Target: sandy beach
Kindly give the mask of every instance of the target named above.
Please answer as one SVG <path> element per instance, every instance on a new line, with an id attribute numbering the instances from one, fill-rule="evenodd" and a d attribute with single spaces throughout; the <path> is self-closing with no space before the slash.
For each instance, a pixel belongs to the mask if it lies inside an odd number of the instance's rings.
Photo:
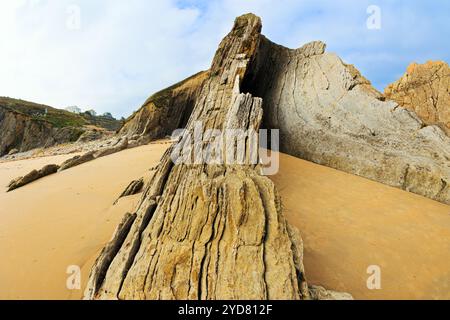
<path id="1" fill-rule="evenodd" d="M 361 178 L 285 155 L 281 155 L 279 174 L 273 178 L 281 194 L 285 214 L 290 222 L 299 229 L 304 240 L 305 252 L 304 262 L 308 281 L 313 284 L 325 286 L 334 290 L 349 292 L 357 299 L 450 299 L 450 207 L 423 197 Z M 381 290 L 368 290 L 367 285 L 368 274 L 366 269 L 372 265 L 379 266 L 381 270 Z"/>
<path id="2" fill-rule="evenodd" d="M 168 145 L 151 144 L 146 146 L 128 150 L 84 164 L 42 179 L 10 193 L 5 193 L 3 187 L 12 178 L 49 163 L 58 163 L 74 155 L 41 158 L 0 164 L 0 184 L 3 188 L 0 194 L 0 287 L 0 299 L 81 299 L 83 290 L 67 290 L 66 281 L 69 276 L 66 272 L 69 266 L 74 265 L 81 267 L 81 283 L 85 285 L 90 269 L 98 254 L 111 237 L 116 227 L 125 213 L 133 209 L 134 204 L 138 201 L 140 195 L 124 198 L 114 207 L 113 202 L 131 181 L 150 174 L 149 169 L 156 165 Z"/>
<path id="3" fill-rule="evenodd" d="M 309 283 L 340 291 L 350 292 L 357 299 L 450 299 L 450 207 L 428 199 L 361 178 L 281 154 L 281 165 L 279 174 L 273 177 L 282 197 L 284 211 L 289 221 L 301 231 L 305 247 L 305 265 Z M 113 203 L 130 181 L 150 174 L 149 169 L 155 167 L 168 144 L 151 144 L 102 158 L 45 178 L 10 193 L 5 193 L 5 186 L 12 178 L 49 163 L 60 163 L 72 155 L 41 158 L 10 162 L 0 164 L 0 271 L 0 299 L 80 299 L 84 290 L 68 290 L 66 284 L 68 277 L 67 268 L 72 265 L 80 266 L 82 287 L 86 284 L 89 271 L 98 254 L 111 237 L 122 216 L 134 208 L 141 195 L 124 198 L 114 207 Z M 381 290 L 368 290 L 366 284 L 368 276 L 367 269 L 371 264 L 381 267 Z"/>

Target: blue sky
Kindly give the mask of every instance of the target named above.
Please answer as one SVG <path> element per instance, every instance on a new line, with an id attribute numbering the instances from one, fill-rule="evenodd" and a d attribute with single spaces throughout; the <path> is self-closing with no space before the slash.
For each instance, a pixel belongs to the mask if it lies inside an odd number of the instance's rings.
<path id="1" fill-rule="evenodd" d="M 327 43 L 329 51 L 337 53 L 343 60 L 356 66 L 380 90 L 401 76 L 411 62 L 423 63 L 429 60 L 450 60 L 450 0 L 421 1 L 355 0 L 326 1 L 322 0 L 157 0 L 0 0 L 0 95 L 24 99 L 62 108 L 71 105 L 95 109 L 99 112 L 110 112 L 117 116 L 128 116 L 152 93 L 197 72 L 208 68 L 220 40 L 230 29 L 236 16 L 251 11 L 263 18 L 263 33 L 276 42 L 294 49 L 312 40 L 321 40 Z M 367 21 L 371 15 L 366 11 L 371 4 L 380 8 L 380 29 L 367 29 Z"/>

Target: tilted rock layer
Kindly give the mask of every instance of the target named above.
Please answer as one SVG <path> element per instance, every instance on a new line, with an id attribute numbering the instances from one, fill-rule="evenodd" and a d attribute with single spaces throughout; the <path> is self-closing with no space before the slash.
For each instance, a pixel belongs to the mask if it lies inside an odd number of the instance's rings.
<path id="1" fill-rule="evenodd" d="M 0 106 L 0 156 L 7 154 L 14 149 L 18 152 L 24 152 L 35 148 L 51 146 L 57 144 L 76 141 L 83 131 L 78 128 L 69 127 L 65 128 L 55 128 L 49 123 L 35 120 L 26 115 L 9 110 Z"/>
<path id="2" fill-rule="evenodd" d="M 0 97 L 0 157 L 6 154 L 11 154 L 19 152 L 25 152 L 36 148 L 53 146 L 64 143 L 79 141 L 84 142 L 96 140 L 113 134 L 113 131 L 117 130 L 121 122 L 109 116 L 93 116 L 88 113 L 77 114 L 43 105 L 27 101 L 4 97 Z"/>
<path id="3" fill-rule="evenodd" d="M 209 72 L 201 72 L 183 81 L 153 95 L 146 101 L 142 107 L 129 118 L 119 132 L 128 136 L 143 135 L 150 139 L 164 138 L 167 135 L 171 135 L 174 130 L 184 127 L 199 96 L 203 83 L 209 77 Z"/>
<path id="4" fill-rule="evenodd" d="M 446 203 L 450 203 L 450 169 L 449 165 L 450 153 L 450 139 L 437 126 L 428 126 L 412 112 L 391 101 L 386 101 L 355 68 L 344 63 L 334 54 L 325 52 L 325 45 L 320 42 L 310 43 L 299 49 L 293 50 L 277 45 L 262 37 L 253 64 L 250 68 L 252 75 L 245 80 L 244 90 L 262 98 L 264 110 L 264 126 L 268 128 L 279 128 L 281 137 L 281 150 L 285 153 L 422 195 Z"/>
<path id="5" fill-rule="evenodd" d="M 430 61 L 424 64 L 418 64 L 414 63 L 409 66 L 405 75 L 400 79 L 386 88 L 385 93 L 386 98 L 396 101 L 400 105 L 409 110 L 413 111 L 428 125 L 437 125 L 449 135 L 450 133 L 450 68 L 447 63 L 440 61 L 436 62 Z"/>
<path id="6" fill-rule="evenodd" d="M 309 297 L 303 270 L 301 245 L 297 235 L 288 225 L 281 211 L 280 199 L 272 182 L 259 174 L 259 168 L 248 161 L 242 165 L 218 165 L 174 163 L 171 158 L 173 145 L 164 156 L 160 165 L 144 191 L 140 205 L 135 213 L 126 215 L 110 243 L 103 251 L 93 267 L 86 292 L 86 298 L 91 299 L 300 299 Z M 207 78 L 201 87 L 186 128 L 191 131 L 197 121 L 201 121 L 205 129 L 258 129 L 262 119 L 262 100 L 239 92 L 240 81 L 244 78 L 251 60 L 257 49 L 260 38 L 261 20 L 253 15 L 245 15 L 237 19 L 231 33 L 222 41 Z M 188 146 L 189 140 L 184 135 L 181 144 Z M 250 151 L 250 144 L 246 140 L 245 153 Z"/>
<path id="7" fill-rule="evenodd" d="M 319 41 L 310 43 L 298 49 L 289 49 L 274 43 L 258 33 L 253 50 L 245 53 L 250 62 L 243 75 L 242 91 L 262 98 L 264 112 L 263 127 L 281 130 L 281 151 L 300 158 L 364 177 L 445 203 L 450 204 L 450 140 L 442 130 L 448 121 L 448 65 L 437 63 L 425 68 L 429 71 L 420 71 L 425 67 L 415 66 L 410 68 L 411 75 L 392 86 L 387 97 L 404 97 L 403 90 L 417 86 L 412 84 L 425 82 L 411 98 L 399 98 L 400 101 L 412 101 L 405 108 L 393 101 L 385 101 L 385 97 L 372 87 L 371 83 L 361 75 L 354 66 L 345 64 L 336 54 L 325 52 L 325 44 Z M 157 117 L 166 119 L 171 117 L 168 112 L 174 106 L 172 102 L 164 104 L 156 113 Z M 202 96 L 198 93 L 208 82 L 196 82 L 203 84 L 196 89 L 197 95 L 190 96 L 190 101 L 197 101 Z M 429 110 L 430 101 L 437 111 L 421 118 L 422 110 Z M 163 123 L 151 127 L 157 131 L 164 131 L 168 126 Z M 146 121 L 136 124 L 138 118 L 134 117 L 126 127 L 143 125 Z M 214 66 L 209 72 L 209 77 L 216 76 Z M 178 114 L 171 123 L 180 123 Z M 223 55 L 227 55 L 226 48 L 219 48 Z M 415 74 L 426 74 L 425 79 Z M 149 111 L 144 108 L 137 114 Z M 183 109 L 184 103 L 176 109 Z M 225 71 L 221 77 L 228 76 Z"/>
<path id="8" fill-rule="evenodd" d="M 124 126 L 121 133 L 128 136 L 142 135 L 153 139 L 169 134 L 178 127 L 185 127 L 192 132 L 197 122 L 201 121 L 204 129 L 257 129 L 261 127 L 281 130 L 281 150 L 289 154 L 423 195 L 450 204 L 450 139 L 438 126 L 428 126 L 414 113 L 383 97 L 353 66 L 345 64 L 335 54 L 325 53 L 325 43 L 313 42 L 295 50 L 276 45 L 261 35 L 261 20 L 251 14 L 237 18 L 232 31 L 221 43 L 209 71 L 201 73 L 152 97 Z M 161 164 L 146 187 L 136 212 L 126 215 L 110 243 L 102 252 L 92 270 L 86 293 L 87 299 L 295 299 L 310 298 L 302 264 L 301 240 L 285 221 L 275 187 L 269 179 L 260 175 L 260 168 L 250 163 L 239 165 L 174 164 L 171 158 L 173 145 L 163 157 Z M 313 297 L 331 297 L 340 295 L 311 290 Z M 246 153 L 251 146 L 250 140 L 245 140 Z M 189 144 L 183 137 L 181 144 Z"/>

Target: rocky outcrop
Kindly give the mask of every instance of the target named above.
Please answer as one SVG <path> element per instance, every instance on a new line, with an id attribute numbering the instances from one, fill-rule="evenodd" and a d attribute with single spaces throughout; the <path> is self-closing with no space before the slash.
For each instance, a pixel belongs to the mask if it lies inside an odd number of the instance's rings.
<path id="1" fill-rule="evenodd" d="M 118 198 L 115 203 L 116 204 L 121 198 L 137 194 L 141 192 L 144 186 L 144 180 L 142 177 L 141 179 L 135 180 L 132 181 L 121 194 Z"/>
<path id="2" fill-rule="evenodd" d="M 98 158 L 110 155 L 124 150 L 128 148 L 129 147 L 128 138 L 124 137 L 126 138 L 121 138 L 117 140 L 117 142 L 113 146 L 105 148 L 103 148 L 95 152 L 94 155 L 95 158 Z"/>
<path id="3" fill-rule="evenodd" d="M 16 150 L 22 152 L 36 148 L 49 146 L 61 143 L 76 141 L 83 132 L 77 128 L 55 128 L 49 123 L 42 121 L 35 120 L 28 116 L 5 108 L 0 105 L 0 156 L 7 154 L 12 150 Z"/>
<path id="4" fill-rule="evenodd" d="M 58 171 L 63 171 L 68 169 L 82 164 L 91 161 L 95 159 L 95 155 L 94 157 L 95 152 L 91 151 L 84 154 L 75 156 L 65 161 L 61 164 L 61 166 Z"/>
<path id="5" fill-rule="evenodd" d="M 353 300 L 353 298 L 350 294 L 346 293 L 338 292 L 327 290 L 324 288 L 320 286 L 310 286 L 309 289 L 310 295 L 312 300 L 341 300 L 339 301 L 346 300 Z"/>
<path id="6" fill-rule="evenodd" d="M 18 150 L 18 152 L 24 152 L 41 147 L 45 148 L 60 144 L 79 141 L 85 142 L 106 137 L 113 134 L 109 129 L 117 129 L 122 123 L 109 116 L 93 116 L 86 113 L 80 114 L 76 114 L 66 111 L 26 101 L 3 97 L 0 97 L 0 157 L 6 155 L 12 150 Z"/>
<path id="7" fill-rule="evenodd" d="M 133 114 L 125 123 L 119 133 L 122 135 L 133 136 L 137 135 L 152 139 L 164 138 L 167 135 L 169 135 L 176 129 L 184 127 L 199 96 L 200 90 L 205 81 L 209 77 L 209 72 L 201 72 L 151 96 L 138 111 Z"/>
<path id="8" fill-rule="evenodd" d="M 430 61 L 424 64 L 418 64 L 414 63 L 409 66 L 406 73 L 402 78 L 388 86 L 385 90 L 385 94 L 386 98 L 396 101 L 398 104 L 407 109 L 415 112 L 426 125 L 437 125 L 449 135 L 450 133 L 450 68 L 448 64 L 442 61 L 434 62 Z"/>
<path id="9" fill-rule="evenodd" d="M 52 165 L 47 165 L 42 168 L 43 169 L 38 170 L 34 170 L 22 177 L 17 178 L 13 180 L 8 184 L 8 188 L 7 192 L 9 192 L 24 186 L 28 184 L 44 177 L 55 173 L 58 171 L 59 167 L 58 165 L 50 164 Z"/>
<path id="10" fill-rule="evenodd" d="M 93 150 L 86 152 L 81 155 L 77 155 L 63 162 L 61 166 L 53 165 L 46 166 L 40 170 L 34 170 L 24 177 L 19 177 L 11 181 L 8 186 L 8 192 L 14 190 L 48 175 L 54 173 L 63 171 L 94 160 L 99 158 L 113 154 L 135 146 L 129 146 L 128 142 L 128 138 L 117 138 L 113 141 L 107 141 L 108 147 L 96 148 Z M 138 181 L 132 184 L 124 191 L 124 195 L 127 192 L 137 192 L 140 182 Z M 135 194 L 131 193 L 127 195 Z M 142 190 L 142 185 L 140 187 Z"/>
<path id="11" fill-rule="evenodd" d="M 280 198 L 271 180 L 261 175 L 259 166 L 249 160 L 255 146 L 249 138 L 241 140 L 246 160 L 240 165 L 226 163 L 206 164 L 189 164 L 176 157 L 178 148 L 185 150 L 192 146 L 189 137 L 197 123 L 201 121 L 205 129 L 216 129 L 223 133 L 225 129 L 258 129 L 262 120 L 262 100 L 240 92 L 240 87 L 259 45 L 261 25 L 260 19 L 250 14 L 236 19 L 233 30 L 222 42 L 216 54 L 209 74 L 200 90 L 187 125 L 187 133 L 183 134 L 179 143 L 169 148 L 145 189 L 140 203 L 134 213 L 126 215 L 111 241 L 102 252 L 92 269 L 85 295 L 87 299 L 305 299 L 310 297 L 302 263 L 302 249 L 297 234 L 289 226 L 283 215 Z M 192 147 L 203 147 L 202 141 Z"/>
<path id="12" fill-rule="evenodd" d="M 450 204 L 450 169 L 448 165 L 450 157 L 450 139 L 437 126 L 428 126 L 414 113 L 391 101 L 386 101 L 354 67 L 345 64 L 334 53 L 325 53 L 325 45 L 321 42 L 313 42 L 294 50 L 277 45 L 262 37 L 251 69 L 251 73 L 243 85 L 244 90 L 264 99 L 264 127 L 280 129 L 280 145 L 281 151 L 297 157 L 364 177 L 446 203 Z"/>
<path id="13" fill-rule="evenodd" d="M 281 151 L 300 158 L 370 179 L 445 203 L 450 204 L 450 169 L 448 165 L 450 157 L 450 140 L 441 129 L 447 126 L 449 108 L 448 97 L 448 66 L 442 63 L 431 64 L 427 67 L 411 66 L 409 75 L 386 90 L 387 98 L 399 100 L 400 104 L 388 100 L 370 84 L 354 66 L 346 64 L 335 54 L 325 52 L 325 44 L 319 41 L 309 43 L 298 49 L 291 49 L 275 44 L 260 34 L 255 48 L 244 55 L 250 62 L 241 76 L 242 81 L 241 90 L 263 99 L 264 118 L 262 127 L 280 130 L 280 145 Z M 133 127 L 149 128 L 147 119 L 160 116 L 161 111 L 164 115 L 165 123 L 178 124 L 182 127 L 183 121 L 179 122 L 179 115 L 170 120 L 174 116 L 167 113 L 169 109 L 185 110 L 174 101 L 169 107 L 160 110 L 146 109 L 150 114 L 140 120 L 138 116 L 133 117 Z M 198 81 L 190 101 L 198 101 L 202 98 L 200 89 L 207 85 L 208 81 Z M 133 130 L 144 134 L 153 130 L 161 132 L 159 122 L 151 125 L 152 130 Z M 216 77 L 214 66 L 202 77 Z M 228 75 L 225 71 L 221 76 L 226 80 Z M 226 55 L 225 48 L 218 48 Z M 149 138 L 157 136 L 150 132 Z M 186 114 L 191 114 L 190 107 Z M 169 129 L 163 134 L 170 134 Z"/>

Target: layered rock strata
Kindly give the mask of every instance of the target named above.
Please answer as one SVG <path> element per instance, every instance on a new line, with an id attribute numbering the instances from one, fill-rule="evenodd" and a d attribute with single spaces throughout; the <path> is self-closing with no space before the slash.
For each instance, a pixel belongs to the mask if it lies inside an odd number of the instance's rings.
<path id="1" fill-rule="evenodd" d="M 242 165 L 228 164 L 189 164 L 173 161 L 174 145 L 168 150 L 144 191 L 141 202 L 135 212 L 125 216 L 113 239 L 102 252 L 93 267 L 86 291 L 86 299 L 296 299 L 309 298 L 302 262 L 302 253 L 295 235 L 282 214 L 281 203 L 274 185 L 268 178 L 261 175 L 259 166 L 247 160 Z M 201 122 L 205 129 L 249 129 L 258 130 L 262 119 L 262 100 L 240 92 L 239 88 L 259 45 L 261 25 L 260 19 L 251 14 L 237 18 L 231 33 L 222 42 L 215 56 L 210 72 L 201 89 L 187 125 L 188 132 L 192 132 L 196 123 Z M 244 152 L 247 156 L 253 147 L 247 138 L 244 145 Z M 180 144 L 188 149 L 189 139 L 184 134 Z"/>
<path id="2" fill-rule="evenodd" d="M 414 63 L 409 66 L 406 73 L 402 78 L 388 86 L 385 90 L 386 99 L 394 100 L 400 105 L 407 109 L 415 112 L 426 125 L 437 125 L 449 135 L 450 133 L 450 68 L 448 64 L 442 61 L 430 61 L 424 64 L 420 64 Z"/>

